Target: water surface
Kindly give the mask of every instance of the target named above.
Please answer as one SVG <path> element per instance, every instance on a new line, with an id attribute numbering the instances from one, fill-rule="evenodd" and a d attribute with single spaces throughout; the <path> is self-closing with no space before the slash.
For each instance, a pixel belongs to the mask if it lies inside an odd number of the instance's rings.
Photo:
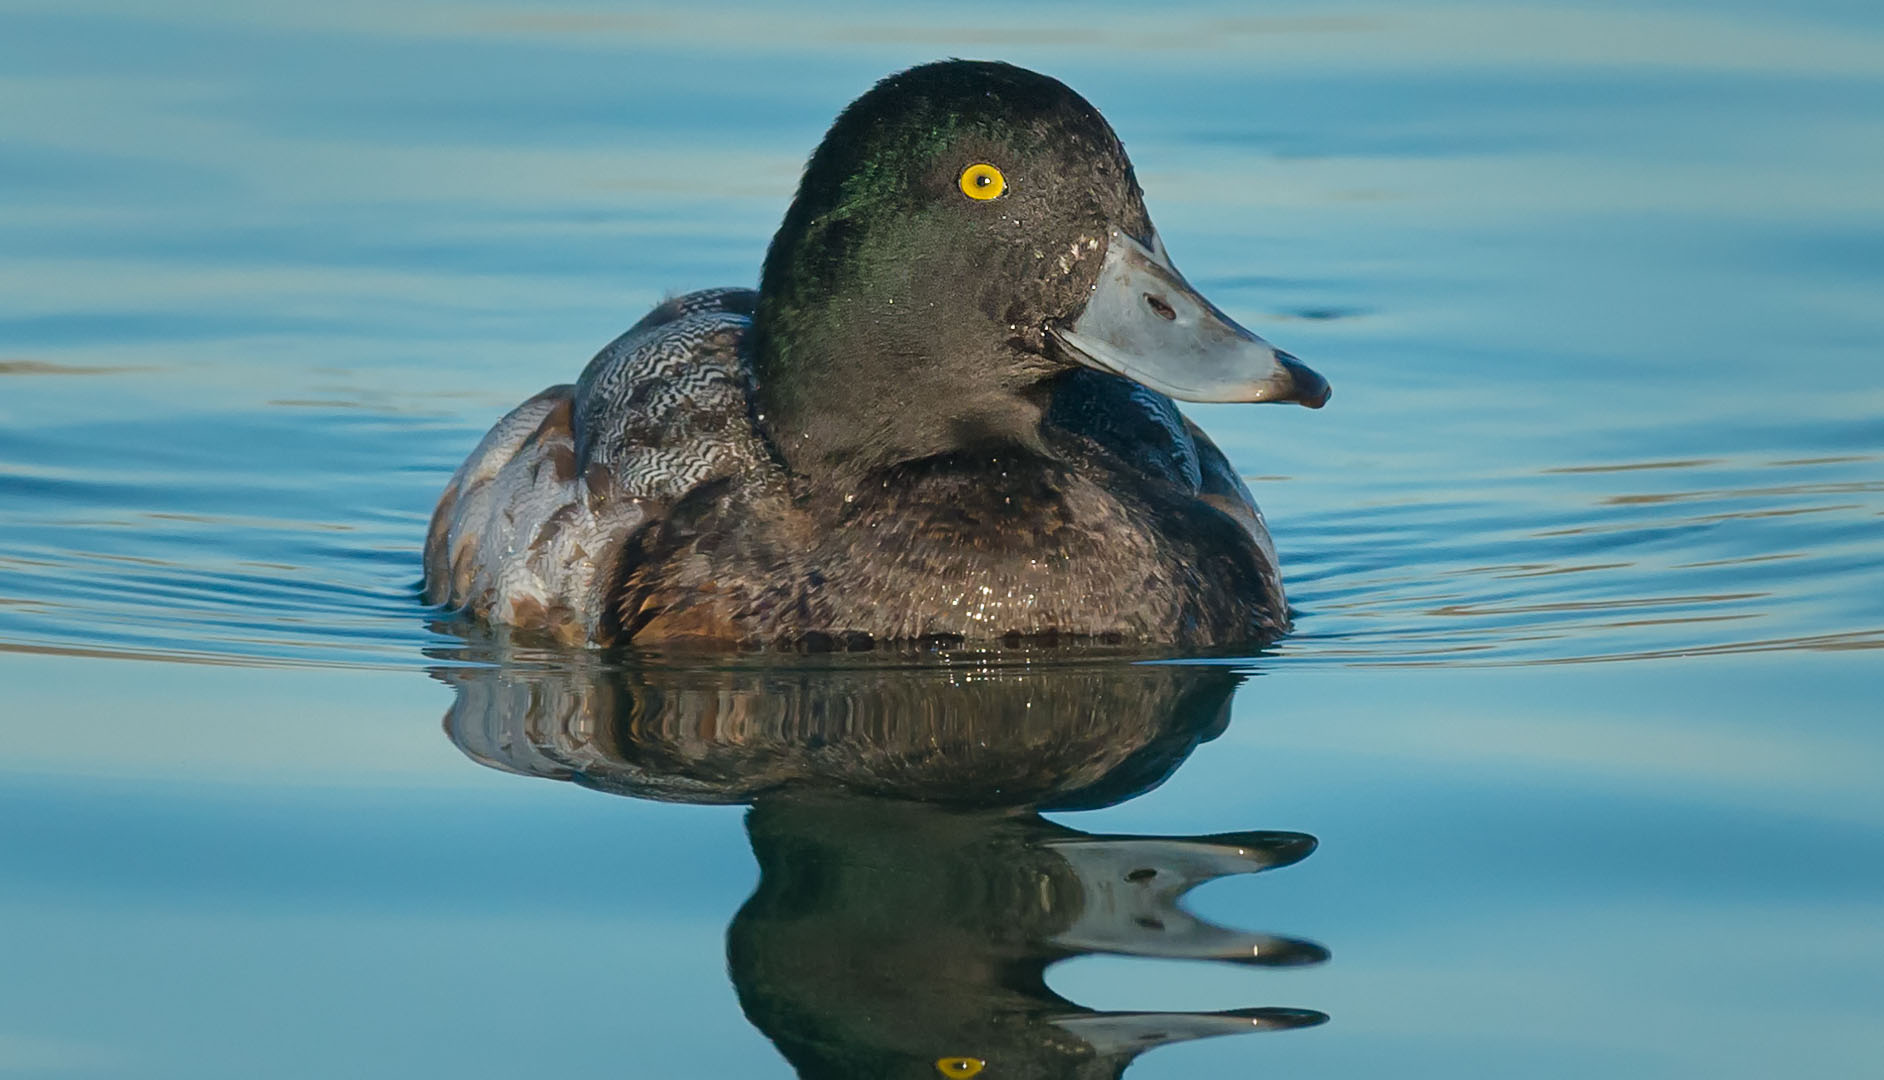
<path id="1" fill-rule="evenodd" d="M 989 1078 L 1045 1071 L 1132 1065 L 1130 1075 L 1870 1076 L 1884 1059 L 1884 735 L 1877 723 L 1884 624 L 1884 19 L 1868 4 L 1187 5 L 696 6 L 124 3 L 10 3 L 0 25 L 0 801 L 0 1072 L 91 1076 L 539 1075 L 545 1068 L 693 1076 L 892 1073 L 889 1058 L 820 1058 L 792 1033 L 898 1051 L 895 1068 L 977 1056 Z M 750 282 L 805 156 L 837 109 L 883 73 L 946 54 L 1007 58 L 1066 78 L 1114 121 L 1175 259 L 1216 302 L 1332 379 L 1330 409 L 1194 408 L 1248 479 L 1278 536 L 1298 632 L 1262 655 L 1175 669 L 961 657 L 946 666 L 676 669 L 496 653 L 435 627 L 413 594 L 425 518 L 442 481 L 498 413 L 561 380 L 668 291 Z M 1278 943 L 1290 965 L 1227 962 L 1223 944 Z M 1124 881 L 1146 868 L 1202 885 L 1185 899 Z M 1056 899 L 1022 911 L 1014 882 L 1039 880 Z M 1260 1037 L 1194 1039 L 1240 1020 Z"/>

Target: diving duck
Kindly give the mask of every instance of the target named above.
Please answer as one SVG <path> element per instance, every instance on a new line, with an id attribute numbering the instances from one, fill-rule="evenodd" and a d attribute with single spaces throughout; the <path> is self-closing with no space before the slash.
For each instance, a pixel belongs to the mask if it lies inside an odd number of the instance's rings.
<path id="1" fill-rule="evenodd" d="M 668 299 L 598 354 L 574 383 L 546 388 L 497 422 L 447 484 L 430 522 L 424 556 L 426 602 L 571 644 L 811 649 L 1081 642 L 1203 646 L 1262 643 L 1287 631 L 1290 621 L 1273 546 L 1257 506 L 1223 454 L 1172 402 L 1295 402 L 1319 408 L 1330 394 L 1322 377 L 1231 320 L 1183 279 L 1157 236 L 1123 146 L 1099 111 L 1058 80 L 1005 63 L 947 60 L 888 76 L 841 113 L 813 155 L 764 261 L 759 289 L 713 289 Z"/>

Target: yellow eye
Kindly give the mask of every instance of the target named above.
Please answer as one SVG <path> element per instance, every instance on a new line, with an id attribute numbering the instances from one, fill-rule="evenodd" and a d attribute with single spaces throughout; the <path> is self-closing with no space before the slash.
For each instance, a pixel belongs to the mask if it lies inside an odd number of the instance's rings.
<path id="1" fill-rule="evenodd" d="M 943 1057 L 936 1062 L 936 1068 L 944 1077 L 965 1079 L 975 1076 L 985 1068 L 986 1062 L 980 1059 L 965 1057 Z M 963 183 L 964 192 L 968 190 L 968 175 L 964 172 Z M 996 170 L 995 175 L 997 185 L 999 182 L 999 174 Z M 979 198 L 992 196 L 974 196 Z"/>
<path id="2" fill-rule="evenodd" d="M 961 173 L 958 181 L 961 191 L 970 198 L 983 201 L 997 198 L 1005 192 L 1005 178 L 1001 171 L 993 165 L 985 163 L 977 163 L 969 166 Z M 958 1075 L 973 1076 L 972 1072 Z M 953 1060 L 970 1060 L 966 1059 L 948 1059 Z"/>

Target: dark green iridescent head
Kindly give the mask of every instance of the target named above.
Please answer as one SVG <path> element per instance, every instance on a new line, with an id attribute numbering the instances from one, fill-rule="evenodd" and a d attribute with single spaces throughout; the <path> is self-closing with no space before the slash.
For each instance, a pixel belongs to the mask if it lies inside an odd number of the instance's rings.
<path id="1" fill-rule="evenodd" d="M 760 421 L 794 471 L 855 480 L 878 468 L 934 455 L 1040 448 L 1042 419 L 1055 377 L 1084 364 L 1184 400 L 1324 402 L 1329 392 L 1319 376 L 1240 326 L 1195 292 L 1171 264 L 1146 212 L 1130 162 L 1106 120 L 1079 95 L 1052 78 L 1003 63 L 948 61 L 921 66 L 887 78 L 843 111 L 814 153 L 765 262 L 755 325 L 754 363 Z M 969 169 L 999 174 L 993 188 L 964 184 Z"/>
<path id="2" fill-rule="evenodd" d="M 1096 279 L 1111 226 L 1144 237 L 1151 229 L 1129 161 L 1107 122 L 1082 98 L 1057 80 L 1003 63 L 950 61 L 917 67 L 884 80 L 841 113 L 812 158 L 765 262 L 756 327 L 760 411 L 791 465 L 804 472 L 861 470 L 929 454 L 1034 440 L 1043 400 L 1040 383 L 1072 365 L 1050 354 L 1045 326 L 1080 310 Z M 1005 192 L 992 200 L 971 199 L 959 186 L 963 170 L 980 162 L 995 166 L 1005 178 Z"/>

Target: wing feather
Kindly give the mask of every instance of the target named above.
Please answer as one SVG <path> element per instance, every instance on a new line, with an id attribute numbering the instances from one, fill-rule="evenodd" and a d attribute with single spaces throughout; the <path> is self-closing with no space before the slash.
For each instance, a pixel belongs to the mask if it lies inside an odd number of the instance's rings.
<path id="1" fill-rule="evenodd" d="M 749 419 L 748 380 L 741 349 L 755 295 L 749 290 L 715 290 L 672 298 L 596 355 L 576 384 L 550 387 L 498 421 L 448 483 L 432 518 L 425 551 L 426 600 L 512 627 L 542 632 L 569 643 L 605 643 L 612 636 L 610 593 L 621 579 L 620 553 L 632 535 L 660 517 L 665 507 L 700 485 L 770 464 Z"/>
<path id="2" fill-rule="evenodd" d="M 1171 398 L 1112 374 L 1078 370 L 1063 380 L 1052 401 L 1050 420 L 1093 439 L 1149 475 L 1157 476 L 1194 493 L 1200 500 L 1231 518 L 1247 533 L 1262 554 L 1267 585 L 1280 597 L 1281 587 L 1273 541 L 1252 495 L 1225 455 L 1199 427 L 1185 417 Z"/>

